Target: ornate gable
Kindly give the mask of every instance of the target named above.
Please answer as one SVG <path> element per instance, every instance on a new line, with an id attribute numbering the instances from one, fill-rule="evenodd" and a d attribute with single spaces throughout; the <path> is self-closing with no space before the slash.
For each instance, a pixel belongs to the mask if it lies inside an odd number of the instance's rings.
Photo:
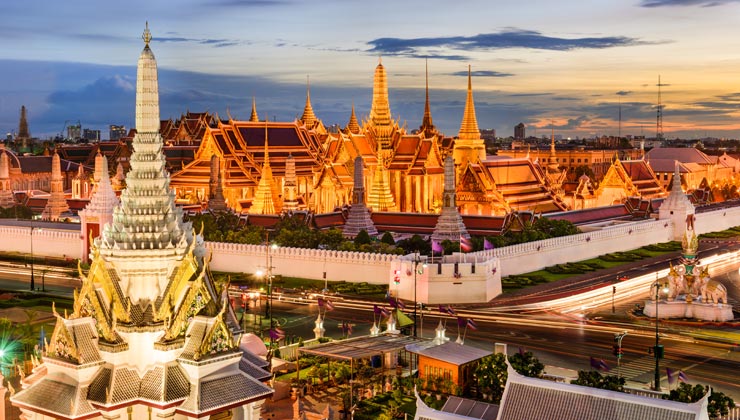
<path id="1" fill-rule="evenodd" d="M 56 317 L 56 324 L 50 340 L 46 347 L 46 357 L 50 357 L 71 363 L 78 364 L 82 363 L 79 352 L 74 339 L 70 331 L 67 327 L 64 318 L 53 309 L 54 314 Z"/>

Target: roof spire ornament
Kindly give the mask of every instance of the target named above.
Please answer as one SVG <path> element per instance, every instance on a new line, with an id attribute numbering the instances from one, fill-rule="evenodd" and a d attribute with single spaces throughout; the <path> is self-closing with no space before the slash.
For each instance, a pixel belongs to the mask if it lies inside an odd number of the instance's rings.
<path id="1" fill-rule="evenodd" d="M 152 36 L 150 31 L 149 30 L 148 25 L 148 21 L 146 21 L 145 28 L 145 29 L 142 35 L 142 39 L 144 40 L 146 46 L 148 47 L 151 40 L 152 40 Z"/>
<path id="2" fill-rule="evenodd" d="M 426 81 L 425 90 L 426 94 L 425 99 L 425 106 L 423 118 L 421 126 L 419 130 L 425 134 L 433 134 L 436 130 L 433 124 L 430 108 L 429 91 L 429 82 L 428 63 L 428 59 L 425 62 L 425 77 Z"/>

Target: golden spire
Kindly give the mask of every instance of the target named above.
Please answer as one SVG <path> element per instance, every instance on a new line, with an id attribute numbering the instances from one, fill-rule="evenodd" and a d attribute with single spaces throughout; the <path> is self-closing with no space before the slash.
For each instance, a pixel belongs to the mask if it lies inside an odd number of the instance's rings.
<path id="1" fill-rule="evenodd" d="M 281 204 L 279 200 L 279 193 L 276 186 L 271 169 L 269 159 L 268 118 L 266 118 L 265 123 L 264 162 L 261 175 L 249 213 L 256 214 L 272 214 L 279 213 L 281 208 Z"/>
<path id="2" fill-rule="evenodd" d="M 353 101 L 351 111 L 351 115 L 347 127 L 348 131 L 355 134 L 359 133 L 360 129 L 358 121 L 355 112 L 354 102 Z"/>
<path id="3" fill-rule="evenodd" d="M 265 132 L 264 153 L 264 166 L 268 168 L 269 168 L 270 164 L 269 163 L 269 153 L 268 132 L 268 126 L 269 116 L 266 116 L 265 125 Z"/>
<path id="4" fill-rule="evenodd" d="M 254 96 L 253 96 L 251 113 L 249 122 L 259 122 L 259 118 L 256 109 L 256 101 Z"/>
<path id="5" fill-rule="evenodd" d="M 428 60 L 425 61 L 426 73 L 426 88 L 425 107 L 424 114 L 420 131 L 424 132 L 427 131 L 435 131 L 430 110 L 429 91 L 428 64 Z"/>
<path id="6" fill-rule="evenodd" d="M 148 47 L 150 42 L 152 38 L 152 36 L 149 30 L 148 25 L 148 21 L 146 21 L 145 28 L 145 30 L 142 35 L 142 39 L 144 40 L 146 48 L 147 47 Z"/>
<path id="7" fill-rule="evenodd" d="M 461 127 L 458 135 L 459 139 L 472 140 L 480 139 L 480 132 L 478 127 L 473 96 L 472 85 L 471 67 L 469 64 L 468 75 L 468 84 L 467 97 Z"/>
<path id="8" fill-rule="evenodd" d="M 306 101 L 303 114 L 301 118 L 302 122 L 310 129 L 316 124 L 317 118 L 312 108 L 310 97 L 310 85 L 309 76 L 307 76 L 307 88 Z"/>
<path id="9" fill-rule="evenodd" d="M 379 63 L 376 67 L 373 85 L 373 99 L 370 114 L 370 121 L 376 126 L 387 126 L 391 125 L 391 114 L 388 97 L 387 78 L 386 72 L 381 60 L 379 58 Z"/>

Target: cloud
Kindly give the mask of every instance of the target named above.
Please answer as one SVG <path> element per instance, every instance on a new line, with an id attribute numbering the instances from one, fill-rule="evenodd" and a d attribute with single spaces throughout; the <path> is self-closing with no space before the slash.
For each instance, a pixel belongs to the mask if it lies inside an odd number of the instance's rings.
<path id="1" fill-rule="evenodd" d="M 536 93 L 520 93 L 510 94 L 507 96 L 514 97 L 527 97 L 546 96 L 553 95 L 553 93 L 549 92 L 538 92 L 540 93 L 534 92 Z"/>
<path id="2" fill-rule="evenodd" d="M 203 39 L 199 38 L 191 38 L 175 36 L 170 37 L 157 37 L 156 40 L 157 41 L 165 43 L 169 42 L 172 43 L 195 43 L 203 45 L 210 45 L 218 48 L 237 45 L 241 42 L 237 40 L 223 39 L 216 38 L 216 39 L 207 38 Z"/>
<path id="3" fill-rule="evenodd" d="M 245 7 L 250 8 L 271 7 L 287 5 L 291 4 L 292 2 L 284 0 L 221 0 L 223 1 L 209 2 L 206 6 L 234 7 Z"/>
<path id="4" fill-rule="evenodd" d="M 641 7 L 646 7 L 651 8 L 669 6 L 689 6 L 712 7 L 719 6 L 724 4 L 735 3 L 740 1 L 740 0 L 642 0 L 640 4 Z"/>
<path id="5" fill-rule="evenodd" d="M 502 72 L 486 70 L 481 70 L 479 71 L 472 71 L 471 74 L 474 77 L 510 77 L 515 74 Z M 457 72 L 451 73 L 448 75 L 455 76 L 468 76 L 468 71 L 459 71 Z"/>
<path id="6" fill-rule="evenodd" d="M 367 52 L 375 54 L 416 57 L 431 57 L 449 59 L 458 59 L 459 55 L 447 55 L 435 53 L 433 49 L 442 49 L 469 51 L 485 51 L 514 48 L 519 48 L 541 50 L 566 51 L 581 49 L 600 49 L 624 46 L 643 45 L 649 43 L 638 39 L 622 36 L 569 38 L 563 38 L 547 36 L 537 31 L 510 28 L 499 32 L 479 34 L 467 37 L 463 36 L 418 38 L 377 38 L 366 43 L 372 47 Z"/>
<path id="7" fill-rule="evenodd" d="M 617 95 L 622 96 L 627 96 L 633 93 L 634 92 L 630 91 L 621 90 L 614 93 Z"/>

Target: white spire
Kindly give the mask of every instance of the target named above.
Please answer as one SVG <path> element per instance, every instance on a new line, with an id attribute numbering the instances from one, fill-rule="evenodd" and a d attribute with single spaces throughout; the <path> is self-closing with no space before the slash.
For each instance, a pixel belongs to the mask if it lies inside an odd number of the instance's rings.
<path id="1" fill-rule="evenodd" d="M 142 37 L 145 42 L 145 46 L 138 60 L 137 75 L 136 100 L 136 128 L 138 133 L 159 132 L 160 124 L 159 104 L 158 95 L 158 81 L 156 60 L 148 44 L 152 38 L 147 24 L 145 31 Z"/>

